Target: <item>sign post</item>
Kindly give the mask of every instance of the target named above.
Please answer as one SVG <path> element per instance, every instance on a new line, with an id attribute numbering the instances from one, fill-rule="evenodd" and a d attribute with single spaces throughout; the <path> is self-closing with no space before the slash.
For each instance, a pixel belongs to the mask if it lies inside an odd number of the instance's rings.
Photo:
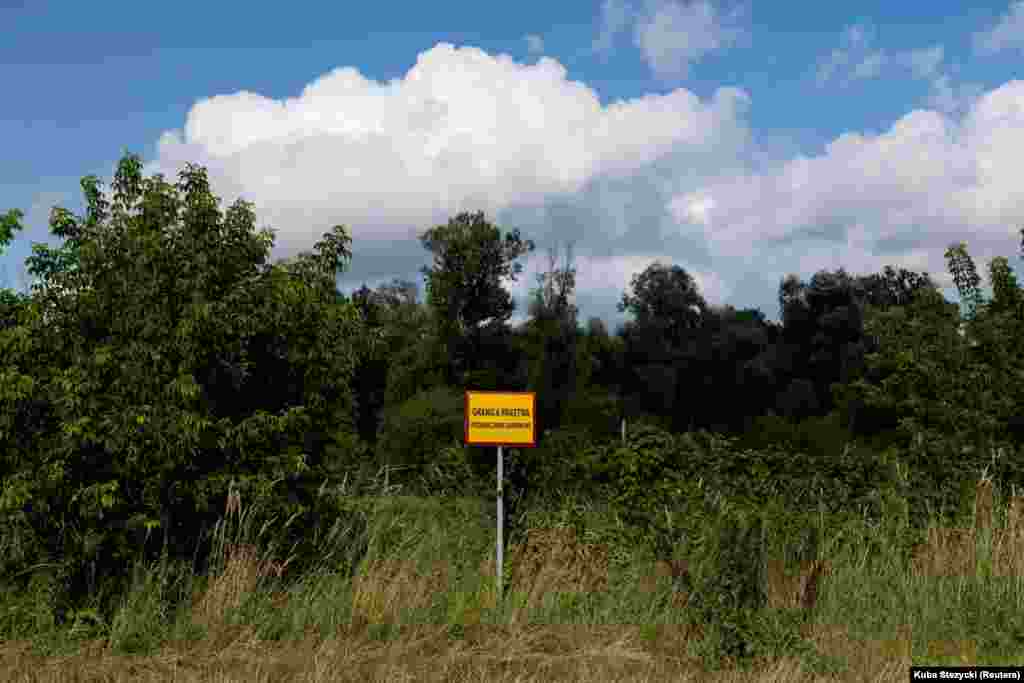
<path id="1" fill-rule="evenodd" d="M 496 553 L 496 583 L 498 602 L 502 602 L 503 560 L 503 446 L 536 447 L 536 398 L 534 392 L 467 391 L 465 397 L 465 445 L 498 446 L 497 471 L 497 530 Z"/>

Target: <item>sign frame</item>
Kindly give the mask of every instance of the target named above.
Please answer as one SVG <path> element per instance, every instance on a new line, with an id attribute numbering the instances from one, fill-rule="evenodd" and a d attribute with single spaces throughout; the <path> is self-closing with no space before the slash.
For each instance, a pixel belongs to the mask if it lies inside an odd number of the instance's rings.
<path id="1" fill-rule="evenodd" d="M 464 402 L 464 443 L 468 446 L 493 446 L 515 448 L 535 448 L 537 443 L 536 400 L 536 392 L 515 392 L 466 390 Z M 470 441 L 471 394 L 514 396 L 520 398 L 529 397 L 531 414 L 530 419 L 531 433 L 529 442 L 487 441 Z"/>
<path id="2" fill-rule="evenodd" d="M 504 541 L 503 482 L 504 478 L 503 463 L 503 447 L 518 448 L 535 448 L 537 432 L 536 392 L 526 392 L 476 391 L 466 390 L 465 395 L 464 424 L 464 446 L 497 446 L 497 483 L 496 496 L 497 518 L 496 541 L 496 588 L 497 600 L 500 605 L 503 601 L 503 569 Z M 471 418 L 471 394 L 480 394 L 514 396 L 520 398 L 529 397 L 531 414 L 530 415 L 531 439 L 529 443 L 523 442 L 484 442 L 470 441 L 469 427 Z"/>

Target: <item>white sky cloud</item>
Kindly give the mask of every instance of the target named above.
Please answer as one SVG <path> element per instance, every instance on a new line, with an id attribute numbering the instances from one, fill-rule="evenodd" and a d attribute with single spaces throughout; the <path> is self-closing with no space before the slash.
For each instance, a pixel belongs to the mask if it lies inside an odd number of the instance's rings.
<path id="1" fill-rule="evenodd" d="M 575 242 L 581 315 L 620 319 L 614 308 L 631 277 L 655 260 L 686 267 L 709 302 L 759 307 L 772 318 L 779 280 L 790 271 L 809 277 L 816 269 L 844 267 L 854 273 L 878 272 L 886 264 L 927 270 L 941 282 L 946 270 L 942 254 L 950 242 L 967 240 L 980 267 L 992 256 L 1016 254 L 1024 215 L 1024 189 L 1019 182 L 1019 157 L 1024 145 L 1024 81 L 1009 82 L 972 100 L 962 114 L 926 108 L 910 112 L 881 134 L 847 133 L 836 138 L 818 156 L 775 155 L 767 162 L 745 119 L 752 100 L 743 91 L 723 87 L 704 100 L 684 89 L 602 105 L 590 87 L 570 80 L 560 63 L 544 56 L 531 65 L 475 49 L 440 44 L 422 53 L 405 76 L 385 83 L 368 80 L 353 68 L 339 68 L 310 83 L 297 97 L 278 101 L 243 91 L 196 102 L 180 131 L 166 132 L 147 171 L 174 174 L 187 160 L 207 165 L 215 191 L 229 201 L 240 195 L 255 203 L 261 222 L 277 229 L 275 258 L 307 249 L 336 222 L 352 228 L 355 257 L 342 285 L 416 277 L 429 256 L 414 237 L 458 212 L 482 209 L 500 227 L 520 229 L 539 246 L 513 290 L 522 301 L 553 243 Z M 942 55 L 917 55 L 922 73 Z"/>
<path id="2" fill-rule="evenodd" d="M 931 110 L 913 110 L 880 135 L 845 134 L 832 141 L 821 156 L 792 158 L 769 172 L 747 174 L 708 185 L 695 192 L 679 195 L 670 203 L 682 229 L 700 229 L 713 252 L 723 257 L 745 258 L 756 243 L 761 254 L 800 264 L 797 272 L 845 263 L 848 270 L 866 272 L 878 270 L 882 261 L 918 262 L 939 279 L 945 276 L 943 252 L 947 244 L 966 239 L 979 266 L 995 255 L 1016 253 L 1020 242 L 1016 232 L 1024 215 L 1024 190 L 1015 179 L 1016 160 L 1024 146 L 1024 81 L 1013 81 L 981 97 L 962 120 Z M 799 239 L 799 255 L 788 253 L 793 240 Z"/>
<path id="3" fill-rule="evenodd" d="M 423 53 L 404 78 L 385 83 L 369 81 L 353 68 L 339 68 L 309 84 L 298 98 L 280 101 L 245 92 L 202 100 L 191 109 L 182 133 L 167 132 L 160 141 L 159 163 L 172 165 L 198 155 L 229 188 L 253 196 L 263 209 L 289 223 L 308 214 L 330 220 L 338 212 L 356 222 L 383 220 L 389 232 L 414 220 L 451 213 L 470 204 L 491 212 L 513 203 L 542 199 L 546 194 L 578 191 L 589 179 L 602 174 L 631 173 L 679 144 L 705 146 L 720 126 L 734 126 L 736 92 L 725 88 L 707 102 L 682 89 L 602 106 L 594 92 L 582 84 L 566 80 L 566 71 L 557 61 L 542 57 L 535 66 L 518 64 L 505 54 L 493 57 L 477 49 L 441 44 Z"/>
<path id="4" fill-rule="evenodd" d="M 883 50 L 873 48 L 873 37 L 868 26 L 856 24 L 847 27 L 843 32 L 840 39 L 840 46 L 832 50 L 827 57 L 819 60 L 817 68 L 817 79 L 820 86 L 835 80 L 845 83 L 855 80 L 875 78 L 880 75 L 883 66 L 891 61 L 891 57 Z"/>
<path id="5" fill-rule="evenodd" d="M 648 3 L 647 9 L 635 26 L 634 40 L 656 76 L 666 79 L 686 76 L 691 65 L 710 54 L 724 50 L 735 45 L 742 35 L 742 31 L 734 24 L 737 15 L 723 16 L 709 0 L 701 0 L 685 3 L 669 0 L 658 0 Z"/>
<path id="6" fill-rule="evenodd" d="M 986 31 L 974 35 L 974 44 L 976 51 L 980 54 L 990 55 L 1006 50 L 1019 50 L 1024 51 L 1024 0 L 1017 0 L 1011 3 L 1006 13 L 1002 15 L 996 24 Z"/>
<path id="7" fill-rule="evenodd" d="M 845 87 L 854 82 L 880 78 L 884 75 L 905 73 L 916 79 L 925 81 L 930 89 L 924 101 L 928 106 L 945 113 L 963 115 L 982 92 L 980 84 L 963 82 L 953 78 L 944 67 L 945 52 L 943 46 L 937 45 L 906 50 L 887 51 L 873 47 L 874 40 L 870 27 L 856 23 L 845 29 L 840 40 L 840 46 L 832 50 L 829 55 L 818 60 L 816 76 L 819 87 L 833 82 Z"/>
<path id="8" fill-rule="evenodd" d="M 640 50 L 642 57 L 655 76 L 664 80 L 683 78 L 687 76 L 692 65 L 711 54 L 723 51 L 738 44 L 745 34 L 739 26 L 740 8 L 724 14 L 711 0 L 646 0 L 629 3 L 625 0 L 604 0 L 601 6 L 599 32 L 591 47 L 591 53 L 606 57 L 614 48 L 616 39 L 632 26 L 633 45 Z"/>
<path id="9" fill-rule="evenodd" d="M 496 223 L 519 226 L 540 244 L 575 234 L 586 238 L 586 247 L 613 252 L 612 244 L 647 225 L 668 220 L 663 198 L 673 189 L 655 177 L 677 166 L 705 167 L 710 174 L 722 166 L 723 153 L 742 148 L 749 136 L 744 116 L 750 99 L 742 91 L 723 87 L 705 100 L 684 89 L 602 105 L 590 87 L 567 79 L 565 68 L 546 56 L 533 65 L 518 63 L 508 56 L 440 44 L 422 53 L 405 76 L 383 84 L 367 79 L 354 68 L 339 68 L 311 82 L 297 97 L 278 101 L 245 91 L 197 101 L 180 131 L 166 131 L 147 170 L 172 175 L 189 160 L 207 166 L 214 189 L 228 202 L 241 195 L 254 203 L 262 223 L 277 229 L 275 256 L 287 256 L 308 248 L 336 222 L 350 226 L 354 240 L 354 277 L 377 279 L 414 273 L 426 256 L 415 235 L 461 211 L 485 210 Z"/>
<path id="10" fill-rule="evenodd" d="M 925 101 L 928 105 L 942 112 L 960 114 L 968 111 L 983 93 L 983 87 L 976 83 L 962 82 L 955 80 L 947 73 L 938 73 L 929 80 L 931 91 Z"/>
<path id="11" fill-rule="evenodd" d="M 877 77 L 880 73 L 887 60 L 886 55 L 880 51 L 876 51 L 867 56 L 854 67 L 853 72 L 853 78 L 864 79 Z"/>
<path id="12" fill-rule="evenodd" d="M 905 53 L 905 60 L 910 67 L 914 75 L 919 78 L 931 78 L 938 72 L 944 58 L 944 47 L 936 45 L 930 47 L 910 50 Z"/>

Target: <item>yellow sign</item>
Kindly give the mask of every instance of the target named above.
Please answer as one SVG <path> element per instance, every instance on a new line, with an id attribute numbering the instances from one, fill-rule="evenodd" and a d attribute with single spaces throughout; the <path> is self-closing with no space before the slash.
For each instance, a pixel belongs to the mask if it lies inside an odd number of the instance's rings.
<path id="1" fill-rule="evenodd" d="M 536 429 L 535 424 L 536 405 L 535 392 L 509 392 L 467 391 L 465 397 L 465 444 L 470 445 L 485 445 L 531 447 L 536 447 Z"/>

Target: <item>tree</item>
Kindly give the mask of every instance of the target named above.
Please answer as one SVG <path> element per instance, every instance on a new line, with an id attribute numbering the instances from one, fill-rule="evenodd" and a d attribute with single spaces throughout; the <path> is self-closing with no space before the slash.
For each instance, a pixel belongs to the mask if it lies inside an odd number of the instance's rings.
<path id="1" fill-rule="evenodd" d="M 922 496 L 977 475 L 982 467 L 990 467 L 990 474 L 1006 484 L 1020 485 L 1024 478 L 1012 449 L 1005 458 L 995 459 L 993 454 L 1012 446 L 1019 408 L 1024 402 L 1024 356 L 1019 349 L 1020 328 L 1007 304 L 1015 299 L 1012 282 L 1003 268 L 1005 261 L 994 259 L 989 271 L 1005 281 L 992 284 L 1002 305 L 985 302 L 980 292 L 980 279 L 964 243 L 951 246 L 945 255 L 961 298 L 960 304 L 947 302 L 937 290 L 924 287 L 908 306 L 899 306 L 884 310 L 868 307 L 866 330 L 880 341 L 876 351 L 867 355 L 867 371 L 863 377 L 837 390 L 837 397 L 846 403 L 859 402 L 868 413 L 889 423 L 876 425 L 860 419 L 859 436 L 883 436 L 915 474 L 912 490 Z M 945 499 L 941 505 L 957 504 Z"/>
<path id="2" fill-rule="evenodd" d="M 558 266 L 558 251 L 556 246 L 549 250 L 548 259 L 548 270 L 537 275 L 538 287 L 531 292 L 532 296 L 529 308 L 530 316 L 537 322 L 554 321 L 566 327 L 575 328 L 578 310 L 571 300 L 575 292 L 576 278 L 576 270 L 572 263 L 572 243 L 566 245 L 564 264 L 562 268 Z"/>
<path id="3" fill-rule="evenodd" d="M 16 324 L 18 312 L 23 310 L 27 302 L 27 297 L 19 294 L 11 289 L 2 289 L 0 293 L 0 330 Z M 24 216 L 23 212 L 17 209 L 12 209 L 0 215 L 0 255 L 4 251 L 9 243 L 14 239 L 15 233 L 23 230 L 22 220 Z"/>
<path id="4" fill-rule="evenodd" d="M 13 240 L 15 233 L 24 230 L 21 222 L 24 218 L 24 213 L 20 210 L 16 209 L 12 209 L 0 215 L 0 249 L 5 249 L 8 244 Z"/>
<path id="5" fill-rule="evenodd" d="M 483 212 L 458 214 L 445 225 L 432 228 L 420 236 L 423 246 L 434 255 L 433 267 L 423 269 L 427 282 L 428 303 L 434 309 L 440 328 L 440 338 L 451 360 L 447 373 L 447 382 L 452 386 L 464 380 L 466 372 L 472 372 L 477 366 L 477 356 L 482 326 L 487 322 L 504 325 L 514 310 L 514 301 L 502 283 L 504 279 L 515 280 L 523 267 L 515 260 L 534 249 L 534 242 L 521 239 L 518 228 L 502 237 L 502 230 L 485 220 Z"/>
<path id="6" fill-rule="evenodd" d="M 628 370 L 624 379 L 625 407 L 627 413 L 643 412 L 666 417 L 675 416 L 679 397 L 685 390 L 681 378 L 685 363 L 684 357 L 695 352 L 695 344 L 708 309 L 695 281 L 683 268 L 655 262 L 631 279 L 631 293 L 624 293 L 618 308 L 621 312 L 629 311 L 635 318 L 623 326 L 621 333 L 625 349 L 625 363 Z"/>
<path id="7" fill-rule="evenodd" d="M 950 246 L 945 253 L 949 270 L 952 275 L 962 303 L 966 308 L 966 319 L 971 320 L 976 316 L 982 304 L 981 278 L 978 274 L 972 259 L 967 252 L 965 243 L 961 243 Z"/>
<path id="8" fill-rule="evenodd" d="M 1024 294 L 1006 258 L 997 256 L 991 260 L 988 267 L 989 279 L 993 289 L 993 297 L 986 307 L 986 313 L 997 315 L 1005 314 L 1017 322 L 1024 322 Z"/>
<path id="9" fill-rule="evenodd" d="M 585 344 L 590 366 L 590 376 L 594 384 L 608 389 L 616 395 L 620 395 L 622 390 L 623 374 L 623 354 L 622 337 L 610 335 L 606 325 L 602 319 L 592 316 L 587 323 L 585 339 Z"/>
<path id="10" fill-rule="evenodd" d="M 935 285 L 927 272 L 919 273 L 901 268 L 897 271 L 892 265 L 887 265 L 882 272 L 857 278 L 862 303 L 866 306 L 871 306 L 879 310 L 887 310 L 893 306 L 908 306 L 920 292 L 927 290 L 936 290 Z"/>
<path id="11" fill-rule="evenodd" d="M 529 309 L 531 316 L 526 333 L 529 349 L 526 360 L 531 364 L 529 387 L 538 394 L 538 427 L 541 433 L 557 428 L 561 422 L 563 411 L 577 388 L 577 344 L 579 335 L 576 322 L 577 308 L 570 302 L 574 294 L 576 270 L 572 264 L 572 245 L 567 245 L 563 267 L 559 267 L 557 247 L 550 249 L 548 257 L 548 270 L 537 275 L 538 287 L 532 290 Z"/>
<path id="12" fill-rule="evenodd" d="M 868 341 L 864 334 L 863 315 L 863 293 L 860 279 L 852 277 L 841 268 L 834 272 L 818 271 L 807 284 L 794 275 L 787 276 L 780 285 L 779 298 L 782 323 L 782 342 L 787 348 L 785 369 L 776 365 L 776 384 L 779 390 L 778 411 L 797 419 L 827 413 L 832 407 L 832 384 L 850 382 L 862 369 Z M 885 283 L 875 283 L 875 292 L 882 290 Z"/>
<path id="13" fill-rule="evenodd" d="M 0 333 L 0 349 L 7 363 L 0 377 L 0 526 L 27 541 L 0 560 L 0 574 L 48 562 L 58 564 L 71 596 L 91 594 L 101 580 L 119 578 L 141 548 L 149 560 L 161 547 L 190 558 L 197 539 L 220 511 L 231 479 L 252 497 L 267 496 L 282 481 L 297 495 L 322 483 L 325 464 L 318 453 L 304 452 L 304 435 L 312 429 L 337 432 L 339 421 L 353 409 L 349 384 L 357 355 L 366 342 L 355 308 L 324 293 L 349 254 L 347 229 L 338 225 L 291 269 L 265 265 L 274 232 L 254 232 L 255 216 L 251 205 L 240 200 L 222 212 L 202 167 L 187 165 L 174 186 L 159 176 L 143 178 L 140 159 L 128 155 L 119 163 L 109 201 L 93 177 L 82 180 L 88 209 L 82 218 L 57 208 L 51 215 L 51 231 L 67 240 L 60 253 L 36 248 L 32 266 L 44 280 L 22 323 Z M 18 422 L 31 401 L 43 403 L 34 429 Z"/>
<path id="14" fill-rule="evenodd" d="M 990 376 L 983 386 L 981 407 L 987 405 L 989 417 L 995 417 L 985 438 L 1003 437 L 1010 428 L 1006 425 L 1019 415 L 1019 406 L 1024 404 L 1024 356 L 1020 351 L 1019 341 L 1024 333 L 1024 295 L 1005 257 L 994 257 L 988 264 L 989 279 L 993 290 L 993 299 L 986 301 L 980 291 L 980 279 L 964 242 L 950 246 L 946 253 L 947 262 L 962 301 L 966 304 L 966 319 L 962 329 L 967 343 L 967 352 L 973 362 L 985 368 Z M 1022 231 L 1021 251 L 1024 251 L 1024 228 Z"/>
<path id="15" fill-rule="evenodd" d="M 747 364 L 767 349 L 774 341 L 774 330 L 765 320 L 764 314 L 756 309 L 737 310 L 731 306 L 710 306 L 707 311 L 702 326 L 694 335 L 694 341 L 681 355 L 678 363 L 680 387 L 673 427 L 677 430 L 692 428 L 707 428 L 719 432 L 741 429 L 748 418 L 761 414 L 764 407 L 763 397 L 758 393 L 744 371 Z"/>
<path id="16" fill-rule="evenodd" d="M 393 382 L 398 385 L 405 384 L 396 377 L 411 368 L 407 362 L 396 363 L 396 359 L 407 349 L 421 349 L 429 321 L 428 313 L 418 300 L 418 288 L 413 282 L 396 279 L 371 290 L 365 286 L 353 293 L 352 301 L 361 314 L 371 336 L 376 341 L 370 353 L 361 359 L 355 373 L 354 382 L 358 408 L 357 422 L 361 438 L 368 443 L 375 444 L 382 415 L 388 405 L 388 373 L 395 372 Z M 411 397 L 420 387 L 412 387 L 408 394 L 401 392 L 397 403 Z"/>
<path id="17" fill-rule="evenodd" d="M 655 328 L 671 347 L 678 348 L 683 344 L 688 331 L 698 328 L 708 307 L 692 277 L 680 266 L 667 266 L 656 262 L 631 279 L 632 294 L 624 293 L 618 308 L 620 312 L 628 311 L 633 314 L 638 328 Z"/>

